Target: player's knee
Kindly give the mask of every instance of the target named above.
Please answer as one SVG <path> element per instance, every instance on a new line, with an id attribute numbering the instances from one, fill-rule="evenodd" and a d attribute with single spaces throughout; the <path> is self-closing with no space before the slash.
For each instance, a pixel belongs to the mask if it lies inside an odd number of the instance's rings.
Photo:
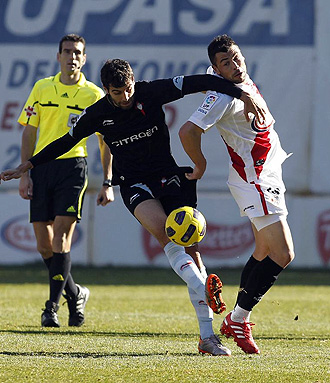
<path id="1" fill-rule="evenodd" d="M 295 254 L 293 250 L 289 250 L 288 254 L 288 258 L 289 262 L 288 263 L 292 262 L 295 256 Z"/>
<path id="2" fill-rule="evenodd" d="M 53 253 L 52 248 L 45 246 L 41 245 L 37 245 L 37 249 L 40 254 L 43 257 L 41 258 L 47 259 L 51 257 L 52 257 Z"/>
<path id="3" fill-rule="evenodd" d="M 282 262 L 282 266 L 285 267 L 289 265 L 293 260 L 295 256 L 293 249 L 288 249 L 287 251 L 283 252 Z"/>

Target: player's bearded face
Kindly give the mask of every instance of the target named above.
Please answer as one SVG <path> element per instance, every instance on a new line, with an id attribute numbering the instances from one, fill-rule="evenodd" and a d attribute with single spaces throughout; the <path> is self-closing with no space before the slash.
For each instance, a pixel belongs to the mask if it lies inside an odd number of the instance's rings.
<path id="1" fill-rule="evenodd" d="M 232 45 L 228 52 L 220 52 L 216 53 L 215 57 L 216 61 L 216 65 L 212 65 L 215 72 L 223 77 L 228 80 L 235 83 L 240 83 L 244 82 L 247 74 L 246 69 L 245 59 L 240 50 L 238 46 Z"/>
<path id="2" fill-rule="evenodd" d="M 125 86 L 118 88 L 114 87 L 111 85 L 109 86 L 108 93 L 114 105 L 122 109 L 129 109 L 133 106 L 134 98 L 135 87 L 135 83 L 134 78 L 133 80 L 129 80 Z"/>

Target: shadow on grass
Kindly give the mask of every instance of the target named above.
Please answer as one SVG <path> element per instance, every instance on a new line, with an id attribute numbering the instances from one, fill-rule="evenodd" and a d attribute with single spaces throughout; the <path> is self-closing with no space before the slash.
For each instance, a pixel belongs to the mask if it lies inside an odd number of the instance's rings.
<path id="1" fill-rule="evenodd" d="M 197 353 L 190 353 L 186 352 L 176 353 L 164 351 L 164 352 L 135 353 L 124 353 L 114 352 L 104 353 L 82 352 L 8 352 L 4 351 L 0 353 L 0 355 L 7 356 L 23 356 L 29 357 L 33 356 L 38 357 L 65 358 L 96 358 L 119 357 L 138 357 L 161 356 L 173 356 L 177 357 L 179 356 L 192 357 L 196 357 Z"/>
<path id="2" fill-rule="evenodd" d="M 194 339 L 196 338 L 196 334 L 188 333 L 171 333 L 149 332 L 136 332 L 136 333 L 112 331 L 81 331 L 81 329 L 77 331 L 54 329 L 51 330 L 47 329 L 44 330 L 39 328 L 35 330 L 32 329 L 28 330 L 14 330 L 10 329 L 6 330 L 0 330 L 0 333 L 7 334 L 27 335 L 62 336 L 76 336 L 80 337 L 93 336 L 104 336 L 116 338 L 172 338 L 176 339 L 180 338 L 185 339 L 189 338 Z M 325 341 L 330 340 L 330 334 L 320 336 L 300 334 L 298 335 L 289 335 L 280 334 L 276 335 L 268 336 L 259 335 L 253 336 L 257 340 L 281 340 L 304 341 L 302 340 L 311 341 Z"/>
<path id="3" fill-rule="evenodd" d="M 72 274 L 76 282 L 87 285 L 184 285 L 183 281 L 177 276 L 173 270 L 169 268 L 137 267 L 95 267 L 75 266 L 72 267 Z M 43 263 L 39 263 L 20 266 L 0 266 L 0 284 L 11 284 L 34 283 L 48 284 L 48 272 Z M 325 285 L 330 285 L 330 270 L 324 269 L 292 269 L 288 268 L 280 276 L 276 284 L 279 285 L 312 285 L 316 286 Z M 220 269 L 208 267 L 208 272 L 218 274 L 225 285 L 232 285 L 236 286 L 239 284 L 241 269 Z"/>
<path id="4" fill-rule="evenodd" d="M 4 330 L 0 330 L 0 334 L 34 335 L 41 335 L 50 336 L 54 335 L 59 336 L 61 335 L 66 336 L 107 336 L 112 337 L 135 338 L 145 337 L 156 338 L 185 338 L 196 338 L 196 335 L 191 333 L 178 333 L 144 332 L 136 332 L 136 333 L 108 331 L 82 331 L 80 328 L 79 331 L 66 330 L 56 329 L 40 329 L 40 327 L 34 330 L 29 327 L 29 330 L 13 329 Z"/>

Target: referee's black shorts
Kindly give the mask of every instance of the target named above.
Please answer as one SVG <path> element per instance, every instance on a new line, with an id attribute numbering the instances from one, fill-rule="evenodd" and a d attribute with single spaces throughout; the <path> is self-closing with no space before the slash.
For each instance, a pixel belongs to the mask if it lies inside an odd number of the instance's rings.
<path id="1" fill-rule="evenodd" d="M 83 157 L 77 157 L 79 158 L 61 159 L 55 160 L 36 167 L 31 170 L 31 176 L 33 183 L 33 197 L 30 203 L 30 222 L 41 222 L 53 221 L 56 216 L 75 216 L 79 222 L 81 218 L 84 195 L 88 184 L 87 169 L 87 160 Z"/>
<path id="2" fill-rule="evenodd" d="M 196 192 L 197 180 L 189 180 L 185 177 L 185 173 L 191 173 L 193 169 L 189 167 L 180 167 L 176 172 L 169 174 L 162 175 L 141 181 L 142 182 L 131 185 L 120 185 L 120 192 L 124 203 L 128 210 L 134 215 L 135 208 L 142 202 L 149 199 L 158 199 L 161 203 L 167 216 L 173 210 L 183 206 L 190 206 L 195 208 L 197 205 L 197 194 Z"/>

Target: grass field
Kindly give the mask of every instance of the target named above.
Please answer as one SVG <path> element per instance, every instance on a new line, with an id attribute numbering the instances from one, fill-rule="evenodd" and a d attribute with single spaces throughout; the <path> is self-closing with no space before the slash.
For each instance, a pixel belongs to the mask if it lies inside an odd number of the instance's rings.
<path id="1" fill-rule="evenodd" d="M 59 311 L 59 318 L 62 326 L 58 329 L 47 329 L 40 326 L 41 310 L 48 294 L 47 277 L 44 266 L 0 268 L 0 382 L 94 382 L 178 382 L 225 383 L 230 382 L 273 383 L 330 382 L 330 271 L 309 272 L 287 270 L 272 289 L 254 310 L 251 320 L 256 323 L 253 331 L 254 337 L 261 350 L 261 355 L 246 356 L 235 344 L 232 339 L 223 338 L 223 343 L 232 350 L 232 357 L 212 357 L 199 355 L 197 351 L 198 329 L 194 311 L 189 301 L 186 288 L 172 270 L 156 269 L 74 268 L 74 276 L 77 282 L 90 287 L 91 296 L 86 308 L 86 324 L 80 328 L 67 327 L 67 309 L 64 304 Z M 225 285 L 224 295 L 229 309 L 234 304 L 240 272 L 233 270 L 208 270 L 220 274 Z M 223 316 L 215 316 L 214 327 L 218 332 Z"/>

